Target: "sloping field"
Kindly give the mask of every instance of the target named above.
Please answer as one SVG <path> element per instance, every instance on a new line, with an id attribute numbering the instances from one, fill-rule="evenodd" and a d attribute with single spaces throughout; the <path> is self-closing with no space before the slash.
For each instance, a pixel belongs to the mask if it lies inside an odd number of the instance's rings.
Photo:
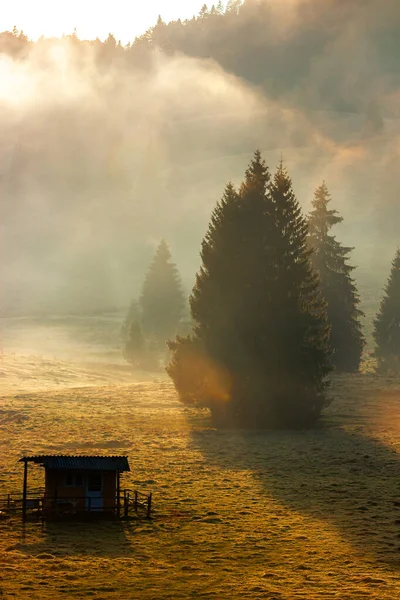
<path id="1" fill-rule="evenodd" d="M 153 492 L 156 511 L 153 521 L 94 524 L 27 524 L 24 531 L 19 520 L 0 521 L 0 598 L 53 599 L 63 598 L 134 599 L 214 598 L 219 599 L 265 598 L 283 600 L 298 598 L 391 599 L 400 598 L 400 390 L 396 384 L 367 375 L 336 379 L 333 391 L 337 398 L 319 430 L 292 432 L 217 432 L 210 427 L 206 414 L 188 411 L 179 404 L 168 380 L 122 385 L 69 388 L 31 393 L 5 393 L 0 399 L 0 485 L 3 493 L 21 488 L 22 470 L 17 461 L 23 452 L 129 454 L 132 472 L 124 477 L 125 486 Z M 34 465 L 30 471 L 30 486 L 41 484 L 42 470 Z"/>
<path id="2" fill-rule="evenodd" d="M 15 354 L 2 354 L 0 365 L 0 397 L 6 395 L 22 392 L 32 392 L 79 387 L 103 386 L 109 384 L 126 384 L 141 381 L 164 378 L 163 373 L 153 374 L 146 372 L 133 372 L 129 365 L 121 363 L 73 363 L 69 361 L 53 358 L 39 357 L 34 355 L 26 356 Z"/>

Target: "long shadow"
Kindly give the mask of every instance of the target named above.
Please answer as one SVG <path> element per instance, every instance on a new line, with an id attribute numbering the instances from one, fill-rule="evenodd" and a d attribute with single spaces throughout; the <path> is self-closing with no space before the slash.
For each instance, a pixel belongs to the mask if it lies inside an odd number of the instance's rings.
<path id="1" fill-rule="evenodd" d="M 142 535 L 145 528 L 150 535 L 152 531 L 151 523 L 140 521 L 97 521 L 65 521 L 38 523 L 28 522 L 25 526 L 21 524 L 20 529 L 20 539 L 19 550 L 37 558 L 64 558 L 82 556 L 92 556 L 110 558 L 137 556 L 133 542 L 135 529 L 139 527 Z"/>
<path id="2" fill-rule="evenodd" d="M 339 530 L 341 535 L 357 549 L 357 553 L 400 568 L 400 455 L 393 449 L 368 436 L 369 417 L 364 410 L 377 390 L 373 391 L 358 393 L 358 398 L 345 398 L 330 410 L 319 429 L 299 431 L 248 432 L 244 431 L 216 431 L 203 422 L 203 430 L 199 429 L 199 418 L 195 419 L 197 429 L 191 433 L 191 444 L 194 449 L 200 450 L 208 462 L 226 471 L 250 470 L 262 485 L 263 490 L 289 509 L 329 523 Z"/>

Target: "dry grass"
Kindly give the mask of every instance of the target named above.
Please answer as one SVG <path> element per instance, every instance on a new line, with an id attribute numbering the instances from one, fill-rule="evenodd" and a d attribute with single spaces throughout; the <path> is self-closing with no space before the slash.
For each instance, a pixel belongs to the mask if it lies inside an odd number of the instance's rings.
<path id="1" fill-rule="evenodd" d="M 94 373 L 64 363 L 65 371 L 59 389 L 49 391 L 52 379 L 46 375 L 55 365 L 35 366 L 36 387 L 26 392 L 30 382 L 11 375 L 12 369 L 30 370 L 27 360 L 16 356 L 3 360 L 4 386 L 0 403 L 0 483 L 2 492 L 21 487 L 21 467 L 16 463 L 22 452 L 128 453 L 132 470 L 125 478 L 125 485 L 153 491 L 156 511 L 154 521 L 73 525 L 28 523 L 24 531 L 19 520 L 0 521 L 0 598 L 55 599 L 61 598 L 136 599 L 214 598 L 219 599 L 265 598 L 280 600 L 322 598 L 394 600 L 400 596 L 400 418 L 400 391 L 395 382 L 384 381 L 370 375 L 338 378 L 334 385 L 335 402 L 329 409 L 320 430 L 297 432 L 218 432 L 210 428 L 206 414 L 187 411 L 179 404 L 168 380 L 106 386 Z M 31 467 L 30 485 L 40 483 L 42 473 L 40 467 Z M 115 368 L 113 382 L 118 382 L 119 370 Z"/>

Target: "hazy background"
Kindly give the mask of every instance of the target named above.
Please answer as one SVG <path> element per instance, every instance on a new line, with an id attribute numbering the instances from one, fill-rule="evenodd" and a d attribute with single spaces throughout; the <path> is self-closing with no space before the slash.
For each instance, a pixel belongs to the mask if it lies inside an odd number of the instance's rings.
<path id="1" fill-rule="evenodd" d="M 0 108 L 1 288 L 0 311 L 1 316 L 94 311 L 125 307 L 138 294 L 148 263 L 160 238 L 166 238 L 189 293 L 199 261 L 199 248 L 212 210 L 228 180 L 240 182 L 252 152 L 258 146 L 273 169 L 283 153 L 301 203 L 308 212 L 314 188 L 325 178 L 344 223 L 337 227 L 337 238 L 356 248 L 351 261 L 359 266 L 355 274 L 363 294 L 379 296 L 399 239 L 400 70 L 396 56 L 400 14 L 398 2 L 386 0 L 378 4 L 370 1 L 262 3 L 263 22 L 253 2 L 248 2 L 248 15 L 239 27 L 232 15 L 218 16 L 219 21 L 193 21 L 155 30 L 169 33 L 168 44 L 160 43 L 151 32 L 126 49 L 110 37 L 104 44 L 81 42 L 74 35 L 31 43 L 9 33 L 0 35 Z"/>

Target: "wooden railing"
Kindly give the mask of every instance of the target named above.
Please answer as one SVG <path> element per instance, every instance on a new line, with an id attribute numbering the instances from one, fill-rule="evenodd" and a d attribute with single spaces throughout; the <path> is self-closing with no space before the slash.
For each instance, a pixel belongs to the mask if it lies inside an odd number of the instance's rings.
<path id="1" fill-rule="evenodd" d="M 18 493 L 11 493 L 6 496 L 0 498 L 0 512 L 3 513 L 9 514 L 22 512 L 23 508 L 23 498 L 22 494 Z M 44 490 L 41 488 L 29 490 L 26 500 L 26 505 L 27 509 L 33 509 L 41 507 L 44 494 Z"/>
<path id="2" fill-rule="evenodd" d="M 123 491 L 123 501 L 124 517 L 129 517 L 129 509 L 133 508 L 134 512 L 137 513 L 141 510 L 145 510 L 147 519 L 151 517 L 152 507 L 152 492 L 148 495 L 140 492 L 136 490 L 128 490 Z"/>
<path id="3" fill-rule="evenodd" d="M 152 494 L 145 494 L 135 490 L 126 489 L 121 491 L 119 495 L 111 497 L 103 496 L 97 499 L 88 496 L 54 497 L 47 496 L 43 490 L 32 490 L 27 494 L 25 507 L 22 494 L 9 494 L 4 497 L 0 497 L 0 512 L 9 515 L 21 513 L 25 518 L 28 513 L 42 518 L 53 517 L 95 515 L 113 515 L 119 518 L 129 518 L 133 513 L 151 518 L 152 510 Z M 96 505 L 99 501 L 101 501 L 101 505 Z"/>

